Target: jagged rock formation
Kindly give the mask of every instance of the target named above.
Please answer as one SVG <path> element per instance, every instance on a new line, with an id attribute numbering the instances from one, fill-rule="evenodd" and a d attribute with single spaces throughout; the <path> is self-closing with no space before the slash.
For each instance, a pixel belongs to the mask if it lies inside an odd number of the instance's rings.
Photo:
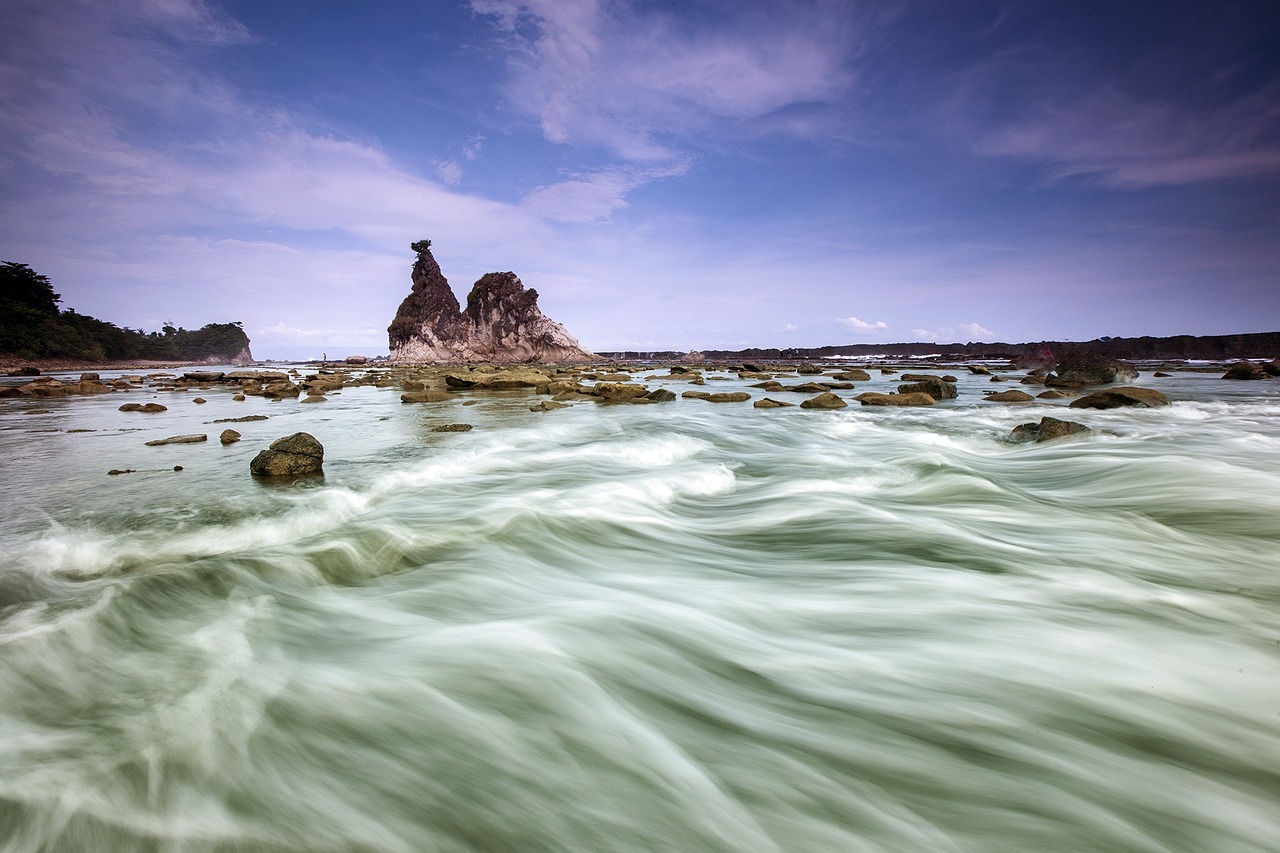
<path id="1" fill-rule="evenodd" d="M 428 362 L 569 363 L 601 361 L 600 357 L 584 349 L 563 326 L 544 316 L 538 307 L 536 290 L 526 289 L 514 272 L 489 272 L 475 283 L 463 311 L 430 250 L 430 240 L 411 244 L 418 255 L 412 274 L 412 291 L 401 304 L 388 330 L 391 361 L 398 362 Z"/>

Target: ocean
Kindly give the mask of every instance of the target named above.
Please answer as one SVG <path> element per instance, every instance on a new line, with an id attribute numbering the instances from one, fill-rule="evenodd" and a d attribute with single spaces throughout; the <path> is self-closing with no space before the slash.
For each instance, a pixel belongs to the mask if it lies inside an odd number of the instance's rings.
<path id="1" fill-rule="evenodd" d="M 398 388 L 350 387 L 318 404 L 233 399 L 226 388 L 0 403 L 0 851 L 439 851 L 854 853 L 861 851 L 1242 853 L 1280 850 L 1280 380 L 1232 383 L 1198 371 L 1157 378 L 1138 379 L 1174 400 L 1163 409 L 1067 410 L 1064 402 L 984 403 L 981 392 L 1021 386 L 960 374 L 959 397 L 930 408 L 764 409 L 686 399 L 648 406 L 586 404 L 534 414 L 522 392 L 460 393 L 477 403 L 401 404 Z M 324 477 L 280 484 L 251 478 L 248 461 L 274 438 L 306 430 L 325 445 Z M 1009 430 L 1047 414 L 1083 422 L 1096 433 L 1042 444 L 1011 444 Z M 146 447 L 145 440 L 207 432 L 208 443 Z M 170 408 L 155 415 L 117 411 L 121 403 L 155 401 Z M 702 389 L 760 391 L 725 373 Z M 877 375 L 853 391 L 888 390 L 901 379 Z M 232 446 L 217 441 L 226 426 L 244 435 Z M 253 413 L 267 421 L 213 424 Z M 461 421 L 471 432 L 431 431 Z"/>

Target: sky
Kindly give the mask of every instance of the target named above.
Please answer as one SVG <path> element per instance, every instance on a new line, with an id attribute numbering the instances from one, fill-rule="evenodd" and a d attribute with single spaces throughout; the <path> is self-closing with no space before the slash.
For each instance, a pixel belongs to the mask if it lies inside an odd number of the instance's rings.
<path id="1" fill-rule="evenodd" d="M 426 238 L 460 300 L 484 272 L 511 270 L 539 293 L 542 310 L 596 352 L 805 347 L 854 343 L 1079 340 L 1103 337 L 1280 331 L 1280 3 L 1044 0 L 426 0 L 0 0 L 0 260 L 25 263 L 51 279 L 65 307 L 135 329 L 241 321 L 260 360 L 386 353 L 386 328 L 410 288 L 411 242 Z"/>

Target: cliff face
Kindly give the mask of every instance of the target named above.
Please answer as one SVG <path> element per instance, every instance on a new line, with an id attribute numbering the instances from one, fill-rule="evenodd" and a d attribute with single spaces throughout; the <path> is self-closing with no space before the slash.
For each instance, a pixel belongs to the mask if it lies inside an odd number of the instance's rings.
<path id="1" fill-rule="evenodd" d="M 475 283 L 463 311 L 427 245 L 415 243 L 418 254 L 412 275 L 412 291 L 401 304 L 388 330 L 391 360 L 402 362 L 464 362 L 468 361 L 562 363 L 598 361 L 600 357 L 582 348 L 563 326 L 542 314 L 537 304 L 537 291 L 525 288 L 513 272 L 490 272 Z"/>

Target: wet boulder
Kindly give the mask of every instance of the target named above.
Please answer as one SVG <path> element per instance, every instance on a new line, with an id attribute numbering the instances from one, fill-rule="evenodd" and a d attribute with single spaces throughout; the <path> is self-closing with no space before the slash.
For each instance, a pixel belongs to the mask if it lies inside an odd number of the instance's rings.
<path id="1" fill-rule="evenodd" d="M 766 397 L 753 402 L 753 407 L 761 409 L 792 407 L 796 405 L 792 403 L 779 401 Z"/>
<path id="2" fill-rule="evenodd" d="M 1010 435 L 1010 439 L 1021 442 L 1041 442 L 1093 432 L 1090 428 L 1077 422 L 1065 421 L 1046 416 L 1041 419 L 1039 423 L 1026 423 L 1015 426 Z"/>
<path id="3" fill-rule="evenodd" d="M 710 402 L 717 403 L 744 402 L 752 398 L 748 392 L 740 392 L 721 392 L 708 394 L 704 399 Z"/>
<path id="4" fill-rule="evenodd" d="M 1136 407 L 1149 408 L 1170 405 L 1170 400 L 1166 395 L 1153 389 L 1130 386 L 1125 386 L 1096 392 L 1075 400 L 1068 404 L 1070 408 L 1110 409 L 1125 407 Z"/>
<path id="5" fill-rule="evenodd" d="M 828 391 L 820 394 L 812 398 L 804 400 L 800 405 L 801 408 L 810 409 L 834 409 L 845 408 L 848 404 L 844 399 L 833 393 Z"/>
<path id="6" fill-rule="evenodd" d="M 1034 401 L 1035 398 L 1031 395 L 1015 389 L 1011 389 L 1003 392 L 989 394 L 983 397 L 983 401 L 992 402 L 1017 403 Z"/>
<path id="7" fill-rule="evenodd" d="M 1045 384 L 1051 387 L 1076 388 L 1109 384 L 1125 381 L 1132 381 L 1138 377 L 1138 373 L 1133 364 L 1101 356 L 1089 355 L 1071 360 L 1065 360 L 1059 363 L 1056 373 L 1045 378 Z"/>
<path id="8" fill-rule="evenodd" d="M 273 441 L 268 449 L 260 452 L 250 463 L 250 471 L 252 475 L 265 477 L 306 475 L 321 472 L 324 452 L 322 444 L 313 436 L 303 431 Z"/>
<path id="9" fill-rule="evenodd" d="M 868 392 L 855 397 L 864 406 L 893 406 L 898 407 L 921 406 L 929 406 L 934 405 L 939 401 L 929 393 L 917 392 L 890 394 Z"/>
<path id="10" fill-rule="evenodd" d="M 902 378 L 911 378 L 915 381 L 898 385 L 898 394 L 912 394 L 923 393 L 933 397 L 935 401 L 956 398 L 957 392 L 956 385 L 937 376 L 908 374 Z"/>
<path id="11" fill-rule="evenodd" d="M 1280 376 L 1280 363 L 1275 361 L 1254 363 L 1247 360 L 1243 360 L 1229 366 L 1221 378 L 1235 380 L 1260 380 Z"/>
<path id="12" fill-rule="evenodd" d="M 236 430 L 228 428 L 221 433 L 219 439 L 222 445 L 228 445 L 237 442 L 241 440 L 241 434 Z"/>
<path id="13" fill-rule="evenodd" d="M 420 390 L 410 391 L 401 395 L 401 399 L 402 403 L 430 403 L 451 401 L 457 398 L 453 395 L 445 391 L 433 389 L 431 390 Z"/>
<path id="14" fill-rule="evenodd" d="M 669 402 L 677 399 L 677 395 L 671 390 L 663 388 L 659 388 L 649 392 L 644 397 L 655 402 Z"/>

